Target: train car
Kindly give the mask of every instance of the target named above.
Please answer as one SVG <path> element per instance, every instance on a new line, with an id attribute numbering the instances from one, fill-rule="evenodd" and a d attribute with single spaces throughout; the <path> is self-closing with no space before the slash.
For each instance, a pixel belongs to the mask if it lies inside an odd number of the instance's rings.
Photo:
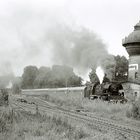
<path id="1" fill-rule="evenodd" d="M 36 89 L 22 89 L 21 91 L 22 95 L 29 96 L 36 96 L 47 95 L 49 93 L 53 93 L 51 94 L 55 93 L 59 93 L 57 94 L 61 93 L 68 94 L 76 93 L 74 94 L 78 93 L 79 95 L 79 93 L 83 94 L 83 93 L 85 86 L 80 86 L 82 87 L 72 87 L 58 88 L 50 88 Z"/>

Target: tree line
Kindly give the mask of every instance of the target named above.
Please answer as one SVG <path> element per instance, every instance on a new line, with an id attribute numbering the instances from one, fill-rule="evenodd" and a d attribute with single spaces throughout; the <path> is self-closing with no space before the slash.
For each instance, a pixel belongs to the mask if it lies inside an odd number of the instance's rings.
<path id="1" fill-rule="evenodd" d="M 52 68 L 43 66 L 38 69 L 36 66 L 28 66 L 24 68 L 24 73 L 23 71 L 22 77 L 21 88 L 25 89 L 36 88 L 52 88 L 74 86 L 81 86 L 82 82 L 82 78 L 78 76 L 74 73 L 72 68 L 67 66 L 62 65 L 53 65 Z"/>
<path id="2" fill-rule="evenodd" d="M 21 82 L 21 88 L 25 89 L 36 88 L 51 88 L 64 87 L 68 87 L 81 86 L 82 84 L 82 78 L 76 75 L 71 67 L 63 65 L 53 65 L 52 68 L 43 66 L 39 68 L 38 68 L 35 66 L 28 66 L 24 68 L 24 71 L 22 75 Z M 128 60 L 123 56 L 121 56 L 117 55 L 119 56 L 114 56 L 113 63 L 110 60 L 104 69 L 105 73 L 106 73 L 108 78 L 112 81 L 113 80 L 118 81 L 127 80 L 128 66 Z M 98 80 L 94 67 L 91 72 L 89 74 L 90 82 L 95 82 L 97 78 Z"/>

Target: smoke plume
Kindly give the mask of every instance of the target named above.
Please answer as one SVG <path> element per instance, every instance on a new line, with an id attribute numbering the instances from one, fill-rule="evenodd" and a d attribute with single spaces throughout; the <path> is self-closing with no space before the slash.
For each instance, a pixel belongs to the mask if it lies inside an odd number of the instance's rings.
<path id="1" fill-rule="evenodd" d="M 0 61 L 0 76 L 4 76 L 13 75 L 12 67 L 10 62 L 8 61 Z"/>
<path id="2" fill-rule="evenodd" d="M 110 59 L 112 62 L 113 58 L 112 56 L 108 54 L 106 45 L 103 42 L 94 32 L 89 30 L 85 28 L 81 28 L 77 30 L 73 30 L 71 27 L 58 25 L 54 28 L 53 26 L 52 30 L 49 31 L 49 40 L 51 44 L 52 48 L 53 55 L 52 59 L 54 63 L 69 65 L 77 69 L 78 73 L 80 73 L 84 74 L 88 69 L 92 68 L 96 69 L 96 67 L 100 65 L 101 66 L 106 69 L 106 65 L 109 63 Z"/>
<path id="3" fill-rule="evenodd" d="M 0 62 L 1 67 L 0 71 L 0 75 L 6 75 L 13 72 L 17 75 L 22 75 L 23 68 L 28 65 L 35 65 L 39 67 L 42 66 L 51 66 L 54 64 L 59 64 L 71 66 L 77 71 L 77 73 L 82 75 L 86 73 L 91 68 L 95 68 L 100 65 L 105 68 L 107 63 L 112 60 L 112 56 L 108 55 L 107 48 L 101 39 L 92 31 L 84 27 L 80 27 L 71 23 L 65 11 L 60 11 L 61 7 L 54 12 L 46 8 L 47 7 L 39 8 L 37 3 L 37 5 L 27 5 L 27 3 L 20 5 L 18 2 L 12 5 L 9 5 L 5 11 L 8 9 L 7 15 L 1 16 L 0 14 L 0 28 L 1 32 L 0 37 L 1 43 L 0 54 L 1 61 Z"/>

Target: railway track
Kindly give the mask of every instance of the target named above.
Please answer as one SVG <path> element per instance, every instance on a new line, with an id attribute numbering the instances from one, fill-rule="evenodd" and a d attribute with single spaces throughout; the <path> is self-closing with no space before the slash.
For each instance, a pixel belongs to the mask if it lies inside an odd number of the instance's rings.
<path id="1" fill-rule="evenodd" d="M 11 104 L 15 105 L 13 106 L 19 108 L 23 110 L 29 111 L 34 110 L 35 110 L 37 105 L 39 112 L 44 113 L 54 113 L 63 115 L 64 117 L 68 117 L 70 119 L 78 121 L 86 124 L 95 129 L 96 128 L 106 132 L 109 131 L 110 131 L 115 134 L 117 134 L 121 136 L 121 139 L 129 139 L 131 138 L 133 140 L 140 140 L 140 130 L 137 128 L 132 127 L 125 125 L 118 124 L 118 123 L 107 119 L 101 118 L 98 117 L 90 114 L 89 116 L 88 113 L 82 112 L 71 111 L 57 106 L 47 102 L 43 100 L 38 98 L 35 98 L 33 99 L 35 104 L 31 106 L 30 104 L 24 103 L 19 103 L 15 102 Z"/>

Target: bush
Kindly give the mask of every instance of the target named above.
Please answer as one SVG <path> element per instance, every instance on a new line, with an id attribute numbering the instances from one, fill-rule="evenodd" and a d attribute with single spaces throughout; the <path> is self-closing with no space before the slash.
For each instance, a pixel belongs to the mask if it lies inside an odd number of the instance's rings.
<path id="1" fill-rule="evenodd" d="M 11 130 L 12 129 L 13 119 L 13 113 L 11 109 L 12 108 L 6 107 L 1 107 L 0 110 L 0 117 L 1 115 L 0 120 L 0 133 L 5 133 Z"/>
<path id="2" fill-rule="evenodd" d="M 12 89 L 12 93 L 15 94 L 20 94 L 21 92 L 21 88 L 19 84 L 15 83 L 14 82 Z"/>
<path id="3" fill-rule="evenodd" d="M 126 111 L 126 116 L 130 118 L 130 117 L 138 119 L 140 119 L 140 97 L 138 100 L 133 103 L 132 104 L 130 108 Z"/>

